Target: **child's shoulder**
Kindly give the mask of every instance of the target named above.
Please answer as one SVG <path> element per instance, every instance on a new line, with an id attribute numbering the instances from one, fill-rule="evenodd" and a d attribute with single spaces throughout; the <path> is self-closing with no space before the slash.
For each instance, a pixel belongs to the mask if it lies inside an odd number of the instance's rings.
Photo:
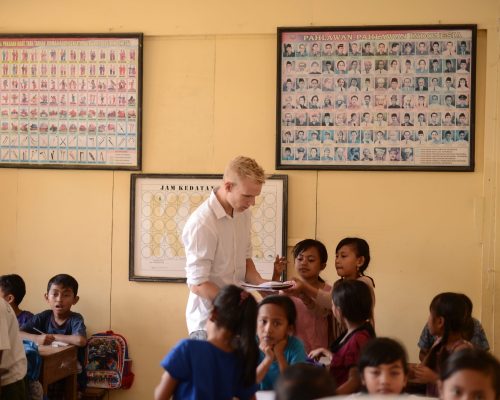
<path id="1" fill-rule="evenodd" d="M 71 320 L 79 320 L 83 321 L 84 319 L 83 315 L 79 313 L 71 311 L 68 319 Z"/>
<path id="2" fill-rule="evenodd" d="M 376 288 L 375 287 L 375 284 L 373 278 L 370 278 L 372 277 L 365 275 L 363 275 L 356 279 L 366 284 L 367 285 L 372 289 Z"/>

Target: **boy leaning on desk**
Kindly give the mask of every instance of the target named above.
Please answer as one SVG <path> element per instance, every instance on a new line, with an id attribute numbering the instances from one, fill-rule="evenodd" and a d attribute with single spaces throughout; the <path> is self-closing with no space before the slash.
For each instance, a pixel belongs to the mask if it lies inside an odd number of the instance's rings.
<path id="1" fill-rule="evenodd" d="M 34 315 L 27 323 L 22 326 L 21 338 L 31 340 L 41 345 L 49 345 L 58 342 L 78 346 L 78 360 L 83 366 L 84 356 L 84 350 L 87 343 L 86 329 L 82 315 L 71 311 L 71 307 L 77 303 L 79 299 L 77 295 L 78 291 L 78 282 L 72 276 L 65 274 L 60 274 L 53 277 L 49 280 L 45 297 L 50 309 Z M 84 389 L 85 385 L 85 373 L 83 371 L 78 374 L 78 385 L 80 389 Z"/>

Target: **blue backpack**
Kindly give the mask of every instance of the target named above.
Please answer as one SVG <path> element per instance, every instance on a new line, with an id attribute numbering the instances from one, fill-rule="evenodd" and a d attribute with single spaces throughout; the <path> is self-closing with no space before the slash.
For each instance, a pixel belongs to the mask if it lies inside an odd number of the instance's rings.
<path id="1" fill-rule="evenodd" d="M 34 381 L 38 381 L 40 374 L 42 362 L 42 359 L 39 353 L 38 346 L 35 342 L 29 340 L 23 339 L 23 343 L 26 356 L 28 369 L 27 370 L 27 375 L 28 379 Z"/>

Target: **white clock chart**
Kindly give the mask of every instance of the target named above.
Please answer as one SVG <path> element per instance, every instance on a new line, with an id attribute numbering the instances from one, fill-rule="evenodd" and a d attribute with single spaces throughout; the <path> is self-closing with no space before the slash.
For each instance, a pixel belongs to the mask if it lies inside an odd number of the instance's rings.
<path id="1" fill-rule="evenodd" d="M 185 252 L 181 237 L 183 228 L 190 214 L 197 208 L 209 197 L 211 189 L 221 182 L 215 179 L 211 181 L 204 181 L 203 185 L 169 184 L 167 191 L 162 183 L 144 183 L 138 186 L 136 197 L 138 209 L 136 213 L 136 223 L 140 225 L 140 234 L 135 239 L 135 251 L 139 253 L 135 257 L 139 256 L 142 270 L 153 276 L 160 276 L 168 272 L 169 276 L 176 277 L 185 277 Z M 259 272 L 264 276 L 269 277 L 272 273 L 269 269 L 272 265 L 277 254 L 281 252 L 279 235 L 282 229 L 281 216 L 278 211 L 281 207 L 282 202 L 276 185 L 266 183 L 252 210 L 251 239 L 253 250 L 252 257 Z"/>

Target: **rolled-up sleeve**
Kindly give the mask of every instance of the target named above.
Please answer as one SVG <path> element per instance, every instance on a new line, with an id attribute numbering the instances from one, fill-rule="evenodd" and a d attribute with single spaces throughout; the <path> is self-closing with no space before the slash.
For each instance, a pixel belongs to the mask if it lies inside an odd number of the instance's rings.
<path id="1" fill-rule="evenodd" d="M 188 285 L 197 285 L 209 281 L 214 259 L 215 251 L 217 247 L 217 235 L 205 223 L 198 221 L 194 221 L 186 225 L 183 231 L 182 238 L 185 247 L 186 261 L 186 276 Z"/>

